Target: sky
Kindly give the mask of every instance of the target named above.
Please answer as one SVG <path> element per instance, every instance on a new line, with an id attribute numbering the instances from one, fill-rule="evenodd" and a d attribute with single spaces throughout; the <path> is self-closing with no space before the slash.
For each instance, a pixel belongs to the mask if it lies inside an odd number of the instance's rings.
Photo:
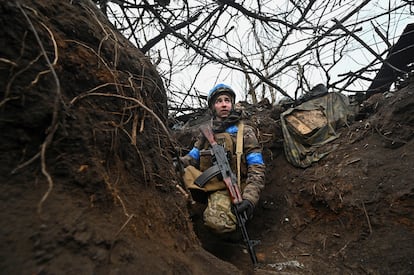
<path id="1" fill-rule="evenodd" d="M 206 95 L 211 88 L 217 83 L 225 83 L 233 87 L 237 95 L 237 100 L 244 100 L 245 96 L 244 89 L 245 83 L 244 76 L 240 73 L 236 71 L 230 71 L 218 65 L 208 65 L 203 68 L 203 72 L 195 83 L 195 88 Z M 398 38 L 407 24 L 412 22 L 412 17 L 405 15 L 401 17 L 388 18 L 384 16 L 364 24 L 362 31 L 360 34 L 361 38 L 368 44 L 373 46 L 379 52 L 385 51 L 386 46 L 379 37 L 373 30 L 373 24 L 386 27 L 389 22 L 391 36 Z M 348 47 L 353 49 L 350 55 L 343 60 L 332 71 L 330 76 L 334 81 L 339 75 L 349 71 L 356 70 L 375 59 L 375 57 L 361 46 L 356 40 L 350 39 Z M 326 83 L 326 78 L 318 69 L 308 73 L 308 78 L 312 81 L 311 85 L 315 86 L 320 83 Z M 277 84 L 285 88 L 288 93 L 292 96 L 296 87 L 289 86 L 289 83 L 296 75 L 291 75 L 279 80 Z M 386 9 L 389 1 L 383 0 L 378 2 L 378 6 L 374 7 L 368 7 L 364 11 L 371 15 L 372 9 Z M 191 77 L 184 73 L 183 80 L 191 84 Z M 292 52 L 298 51 L 302 48 L 291 48 Z M 368 88 L 369 83 L 364 83 L 362 87 Z M 401 1 L 394 1 L 396 5 L 401 4 Z M 337 15 L 339 20 L 341 14 L 340 10 Z M 278 100 L 284 96 L 279 94 Z M 390 41 L 395 43 L 398 41 Z M 360 90 L 360 87 L 355 88 Z"/>
<path id="2" fill-rule="evenodd" d="M 235 70 L 230 70 L 225 68 L 221 65 L 210 64 L 202 67 L 197 79 L 194 84 L 193 93 L 199 93 L 206 96 L 211 88 L 216 84 L 220 83 L 224 83 L 232 86 L 235 91 L 237 96 L 236 101 L 245 100 L 245 93 L 244 88 L 246 85 L 244 75 Z M 394 35 L 397 39 L 405 27 L 412 19 L 411 14 L 407 10 L 403 16 L 383 16 L 365 23 L 358 35 L 368 44 L 381 53 L 385 48 L 385 44 L 373 30 L 373 25 L 384 29 L 388 28 L 392 38 Z M 351 38 L 348 42 L 347 47 L 349 51 L 347 56 L 335 65 L 330 74 L 331 82 L 335 80 L 339 75 L 350 71 L 354 71 L 364 66 L 373 60 L 374 56 L 362 47 L 358 42 Z M 167 90 L 172 94 L 179 89 L 188 90 L 193 82 L 196 74 L 200 68 L 200 65 L 180 64 L 189 67 L 177 69 L 172 78 L 173 83 L 170 87 L 166 85 Z M 390 2 L 392 6 L 403 4 L 402 0 L 372 0 L 358 16 L 358 19 L 387 10 Z M 349 8 L 360 4 L 362 1 L 341 0 L 342 6 L 328 14 L 333 18 L 321 17 L 315 12 L 313 18 L 307 18 L 310 20 L 323 20 L 327 25 L 334 24 L 332 19 L 339 19 L 349 11 L 342 8 L 349 9 Z M 296 86 L 292 84 L 297 78 L 297 70 L 286 70 L 276 79 L 271 80 L 281 87 L 290 95 L 293 96 Z M 326 83 L 326 77 L 317 67 L 305 71 L 306 76 L 310 81 L 310 86 L 315 86 L 320 83 Z M 301 51 L 309 40 L 298 43 L 302 39 L 299 34 L 291 36 L 298 41 L 292 41 L 292 46 L 285 48 L 285 54 L 288 55 Z M 167 72 L 169 64 L 167 56 L 165 53 L 165 43 L 159 45 L 162 59 L 161 63 L 157 65 L 158 70 L 163 73 L 163 67 Z M 281 11 L 291 9 L 290 5 L 293 1 L 272 1 L 272 5 Z M 242 37 L 247 25 L 243 21 L 238 21 L 235 30 L 235 39 Z M 321 7 L 318 11 L 323 10 L 324 1 L 318 0 L 315 5 Z M 325 58 L 331 58 L 332 52 L 328 49 L 325 50 Z M 355 89 L 363 89 L 368 87 L 369 83 L 365 83 Z M 180 52 L 176 52 L 169 55 L 185 55 L 186 53 Z M 278 100 L 284 96 L 278 93 Z M 179 1 L 171 1 L 171 4 L 175 3 L 179 3 Z M 189 3 L 195 3 L 200 1 L 189 1 Z M 355 18 L 346 21 L 351 23 Z M 253 5 L 257 1 L 250 0 Z M 246 6 L 249 0 L 243 2 Z M 398 41 L 391 40 L 391 44 Z M 221 24 L 226 24 L 226 22 L 221 22 Z M 154 31 L 154 35 L 158 34 Z"/>

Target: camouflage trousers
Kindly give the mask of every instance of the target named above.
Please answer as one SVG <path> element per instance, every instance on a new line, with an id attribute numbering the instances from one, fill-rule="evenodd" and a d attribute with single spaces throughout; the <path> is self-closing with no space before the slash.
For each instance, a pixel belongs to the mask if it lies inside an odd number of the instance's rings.
<path id="1" fill-rule="evenodd" d="M 231 232 L 236 230 L 237 225 L 237 221 L 236 216 L 232 213 L 231 208 L 231 201 L 229 196 L 227 190 L 220 190 L 214 192 L 209 195 L 208 200 L 208 204 L 203 214 L 204 224 L 211 229 L 214 233 L 226 233 Z"/>

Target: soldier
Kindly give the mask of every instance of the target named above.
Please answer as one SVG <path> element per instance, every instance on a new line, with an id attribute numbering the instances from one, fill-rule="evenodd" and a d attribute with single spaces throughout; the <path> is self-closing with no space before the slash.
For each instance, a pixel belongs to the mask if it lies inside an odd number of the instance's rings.
<path id="1" fill-rule="evenodd" d="M 250 220 L 253 215 L 253 211 L 259 200 L 260 193 L 264 186 L 265 166 L 262 154 L 262 150 L 257 138 L 255 128 L 240 118 L 242 114 L 234 109 L 236 94 L 230 86 L 223 84 L 217 84 L 208 94 L 208 104 L 212 117 L 209 122 L 213 131 L 216 142 L 225 148 L 233 173 L 238 174 L 239 184 L 243 200 L 236 206 L 236 210 L 242 214 L 245 210 Z M 216 173 L 212 173 L 208 169 L 214 164 L 214 157 L 209 147 L 209 141 L 200 133 L 190 153 L 180 158 L 185 168 L 184 180 L 195 201 L 208 203 L 203 213 L 204 224 L 217 233 L 224 233 L 236 231 L 237 220 L 231 209 L 231 201 L 224 183 Z M 242 147 L 241 157 L 238 164 L 236 150 L 240 151 Z M 237 143 L 242 143 L 242 146 L 237 146 Z"/>

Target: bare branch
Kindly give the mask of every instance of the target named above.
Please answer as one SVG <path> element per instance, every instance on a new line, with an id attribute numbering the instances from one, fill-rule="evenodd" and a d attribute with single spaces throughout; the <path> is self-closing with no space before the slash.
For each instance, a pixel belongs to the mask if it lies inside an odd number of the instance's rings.
<path id="1" fill-rule="evenodd" d="M 222 81 L 229 75 L 243 86 L 240 90 L 253 91 L 260 87 L 262 97 L 270 96 L 274 103 L 279 95 L 291 97 L 293 92 L 308 89 L 314 84 L 324 82 L 329 87 L 340 87 L 345 91 L 349 85 L 359 86 L 359 80 L 369 81 L 370 77 L 365 76 L 379 63 L 364 60 L 365 64 L 359 64 L 360 60 L 352 60 L 355 50 L 365 53 L 378 52 L 390 47 L 399 33 L 392 33 L 400 23 L 401 19 L 409 19 L 410 11 L 408 2 L 389 1 L 385 6 L 379 1 L 366 0 L 357 2 L 349 0 L 271 1 L 200 0 L 188 1 L 171 1 L 166 6 L 158 1 L 113 0 L 108 6 L 112 20 L 120 30 L 149 56 L 157 66 L 169 92 L 170 103 L 175 109 L 180 107 L 187 108 L 194 104 L 201 106 L 206 103 L 201 99 L 199 90 L 206 92 L 206 87 L 200 87 L 200 80 L 212 65 L 217 69 L 216 76 L 208 76 L 214 81 Z M 375 46 L 361 43 L 369 32 L 376 33 L 380 39 Z M 358 65 L 351 72 L 338 72 L 350 60 Z M 344 32 L 342 28 L 349 30 L 355 35 Z M 257 100 L 258 93 L 250 99 Z M 354 39 L 357 35 L 361 40 Z M 380 60 L 374 55 L 375 60 Z"/>
<path id="2" fill-rule="evenodd" d="M 394 70 L 401 73 L 405 73 L 405 71 L 401 70 L 398 68 L 394 66 L 387 61 L 385 60 L 379 55 L 370 47 L 361 39 L 353 33 L 346 29 L 340 22 L 335 19 L 334 20 L 337 25 L 349 35 L 353 37 L 356 40 L 363 46 L 372 54 L 379 60 Z"/>

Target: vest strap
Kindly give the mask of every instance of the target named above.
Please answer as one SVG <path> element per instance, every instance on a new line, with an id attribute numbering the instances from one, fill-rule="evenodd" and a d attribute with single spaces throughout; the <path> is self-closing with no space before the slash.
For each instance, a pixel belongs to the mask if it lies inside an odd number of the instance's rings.
<path id="1" fill-rule="evenodd" d="M 237 182 L 240 188 L 241 182 L 241 158 L 243 151 L 243 139 L 244 125 L 242 121 L 240 121 L 239 125 L 238 123 L 238 128 L 236 144 L 236 148 L 237 166 Z"/>

